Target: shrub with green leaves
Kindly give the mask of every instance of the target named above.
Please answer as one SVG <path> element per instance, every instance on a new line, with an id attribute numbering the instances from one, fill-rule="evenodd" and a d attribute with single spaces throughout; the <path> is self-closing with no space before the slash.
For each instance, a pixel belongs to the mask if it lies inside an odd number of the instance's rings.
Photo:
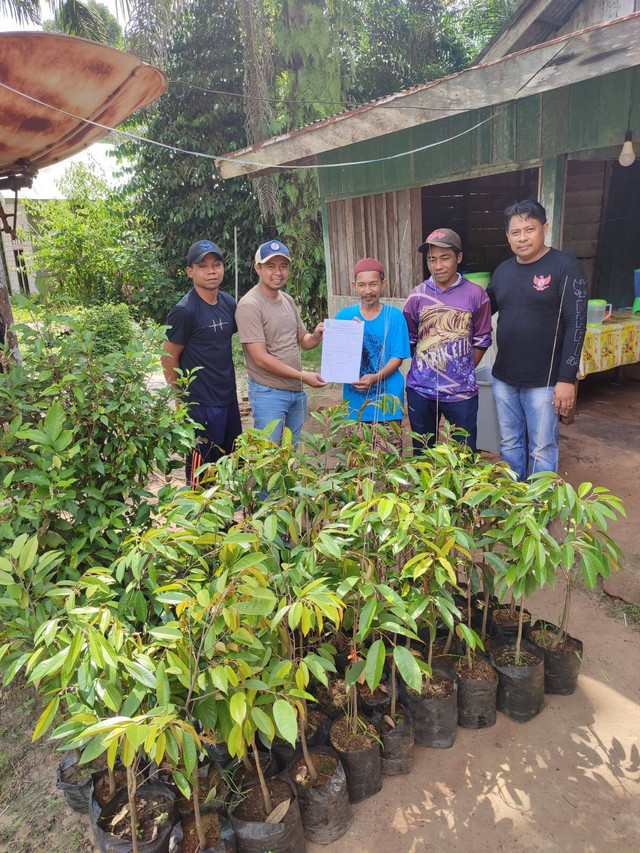
<path id="1" fill-rule="evenodd" d="M 117 304 L 105 303 L 99 306 L 81 307 L 75 313 L 76 328 L 83 337 L 89 331 L 93 337 L 93 350 L 95 355 L 100 356 L 113 352 L 123 351 L 129 347 L 140 330 L 134 321 L 127 305 L 123 303 Z"/>
<path id="2" fill-rule="evenodd" d="M 55 316 L 33 307 L 32 324 L 17 327 L 28 355 L 23 365 L 0 377 L 0 547 L 9 545 L 22 533 L 38 535 L 41 548 L 65 550 L 67 572 L 112 560 L 122 540 L 136 527 L 148 523 L 150 512 L 148 481 L 155 470 L 166 473 L 181 463 L 172 459 L 172 452 L 182 455 L 190 447 L 193 435 L 184 407 L 173 408 L 174 392 L 166 386 L 152 392 L 146 388 L 153 360 L 147 349 L 151 332 L 143 332 L 125 347 L 113 352 L 102 353 L 93 330 L 82 330 L 72 318 Z"/>

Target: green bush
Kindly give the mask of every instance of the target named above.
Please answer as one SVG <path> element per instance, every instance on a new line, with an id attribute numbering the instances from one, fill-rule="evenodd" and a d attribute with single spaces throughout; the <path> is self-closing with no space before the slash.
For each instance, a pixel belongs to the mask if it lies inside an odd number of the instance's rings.
<path id="1" fill-rule="evenodd" d="M 111 560 L 130 529 L 146 524 L 150 516 L 148 481 L 155 470 L 165 473 L 182 463 L 171 459 L 172 452 L 182 455 L 192 443 L 193 433 L 182 405 L 176 410 L 173 404 L 174 391 L 164 386 L 152 392 L 146 388 L 154 359 L 149 351 L 154 332 L 141 330 L 132 341 L 112 352 L 101 351 L 95 332 L 69 317 L 55 316 L 32 306 L 32 323 L 16 327 L 27 354 L 24 365 L 0 376 L 0 548 L 11 544 L 19 534 L 38 535 L 41 548 L 64 550 L 71 572 Z"/>
<path id="2" fill-rule="evenodd" d="M 110 353 L 122 352 L 130 346 L 139 332 L 139 328 L 132 318 L 128 306 L 123 303 L 117 304 L 105 303 L 99 306 L 81 307 L 74 312 L 77 331 L 83 336 L 88 332 L 93 336 L 93 351 L 96 356 L 101 356 Z"/>

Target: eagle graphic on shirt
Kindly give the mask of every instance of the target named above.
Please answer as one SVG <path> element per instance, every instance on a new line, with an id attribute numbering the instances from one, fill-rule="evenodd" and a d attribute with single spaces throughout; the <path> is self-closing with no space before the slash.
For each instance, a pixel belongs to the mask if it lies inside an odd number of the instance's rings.
<path id="1" fill-rule="evenodd" d="M 543 291 L 547 289 L 551 281 L 551 275 L 546 276 L 540 275 L 534 275 L 533 279 L 533 283 L 534 287 L 537 291 Z"/>

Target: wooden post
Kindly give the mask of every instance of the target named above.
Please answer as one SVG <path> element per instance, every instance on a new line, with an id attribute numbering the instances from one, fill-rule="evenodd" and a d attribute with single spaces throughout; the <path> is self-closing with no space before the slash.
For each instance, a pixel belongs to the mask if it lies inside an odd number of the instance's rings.
<path id="1" fill-rule="evenodd" d="M 325 254 L 326 279 L 327 293 L 327 317 L 333 317 L 337 311 L 339 306 L 334 305 L 333 281 L 332 270 L 332 249 L 330 240 L 329 221 L 329 213 L 327 203 L 323 200 L 321 203 L 321 210 L 323 230 L 323 238 Z"/>
<path id="2" fill-rule="evenodd" d="M 558 249 L 562 249 L 562 238 L 566 168 L 566 155 L 562 154 L 543 160 L 539 194 L 539 201 L 545 208 L 549 225 L 549 229 L 546 244 Z"/>
<path id="3" fill-rule="evenodd" d="M 0 372 L 10 369 L 11 361 L 21 365 L 22 361 L 18 345 L 18 340 L 16 334 L 9 330 L 14 323 L 4 265 L 4 260 L 0 256 L 0 335 L 2 338 L 2 343 L 8 342 L 8 346 L 10 358 L 8 363 L 4 358 L 0 364 Z"/>

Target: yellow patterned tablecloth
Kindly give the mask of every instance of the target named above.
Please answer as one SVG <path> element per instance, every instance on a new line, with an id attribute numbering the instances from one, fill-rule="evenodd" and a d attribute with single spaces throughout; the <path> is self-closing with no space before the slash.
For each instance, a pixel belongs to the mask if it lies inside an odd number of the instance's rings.
<path id="1" fill-rule="evenodd" d="M 583 379 L 587 374 L 608 370 L 619 366 L 640 362 L 640 314 L 628 312 L 613 312 L 612 317 L 605 321 L 601 327 L 587 327 L 578 374 L 578 379 Z"/>

